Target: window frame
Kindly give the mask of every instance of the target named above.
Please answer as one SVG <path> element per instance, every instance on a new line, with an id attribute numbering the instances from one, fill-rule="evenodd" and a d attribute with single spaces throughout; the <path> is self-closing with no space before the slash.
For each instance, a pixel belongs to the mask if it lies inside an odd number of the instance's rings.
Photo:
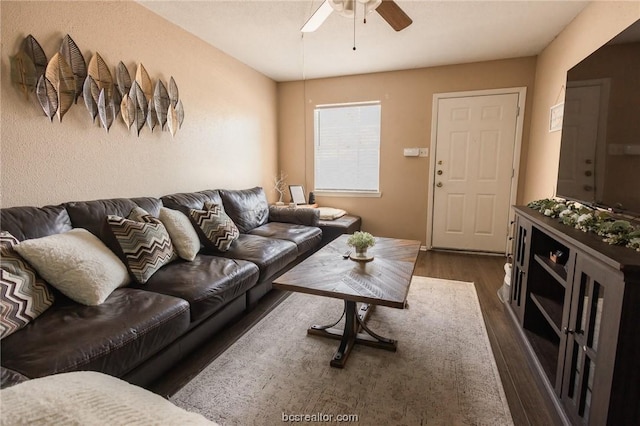
<path id="1" fill-rule="evenodd" d="M 381 150 L 382 136 L 382 103 L 379 99 L 374 101 L 335 103 L 336 104 L 319 104 L 314 107 L 314 133 L 313 148 L 314 170 L 314 194 L 322 196 L 343 197 L 381 197 L 382 193 L 380 187 Z M 318 111 L 325 109 L 331 109 L 357 107 L 362 106 L 378 106 L 380 110 L 379 130 L 378 145 L 377 190 L 351 189 L 318 189 L 316 185 L 317 167 L 317 159 L 316 159 L 319 135 L 318 120 Z"/>

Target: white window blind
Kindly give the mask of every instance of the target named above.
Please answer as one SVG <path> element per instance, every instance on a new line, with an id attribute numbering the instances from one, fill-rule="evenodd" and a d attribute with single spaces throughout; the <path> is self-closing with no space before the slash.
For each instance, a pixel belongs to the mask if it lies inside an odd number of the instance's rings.
<path id="1" fill-rule="evenodd" d="M 315 109 L 314 119 L 315 141 L 315 191 L 344 191 L 379 192 L 380 134 L 381 106 L 379 102 L 374 103 L 320 106 Z"/>

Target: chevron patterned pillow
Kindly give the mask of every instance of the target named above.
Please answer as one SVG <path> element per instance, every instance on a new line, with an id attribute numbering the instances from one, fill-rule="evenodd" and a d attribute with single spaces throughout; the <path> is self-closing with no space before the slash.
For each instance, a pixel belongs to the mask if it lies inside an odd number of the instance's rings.
<path id="1" fill-rule="evenodd" d="M 205 205 L 205 210 L 190 209 L 189 213 L 191 218 L 203 234 L 206 239 L 205 243 L 209 246 L 219 251 L 224 252 L 228 250 L 233 242 L 239 237 L 239 231 L 234 223 L 218 204 L 207 202 Z"/>
<path id="2" fill-rule="evenodd" d="M 146 283 L 151 276 L 159 269 L 177 258 L 170 236 L 161 221 L 137 206 L 131 212 L 127 218 L 111 215 L 107 216 L 107 222 L 122 250 L 128 268 L 135 280 L 142 284 Z"/>
<path id="3" fill-rule="evenodd" d="M 54 296 L 44 281 L 38 276 L 36 272 L 14 249 L 14 245 L 18 244 L 18 240 L 11 234 L 3 231 L 0 236 L 0 338 L 6 337 L 29 323 L 52 305 L 54 301 Z"/>

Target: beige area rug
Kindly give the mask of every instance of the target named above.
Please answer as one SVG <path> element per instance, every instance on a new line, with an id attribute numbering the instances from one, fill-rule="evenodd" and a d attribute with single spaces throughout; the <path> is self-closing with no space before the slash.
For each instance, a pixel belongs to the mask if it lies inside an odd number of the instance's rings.
<path id="1" fill-rule="evenodd" d="M 339 317 L 343 308 L 342 300 L 295 293 L 285 300 L 170 399 L 177 405 L 200 414 L 223 425 L 275 425 L 294 415 L 309 415 L 311 420 L 338 420 L 338 415 L 356 415 L 360 425 L 509 425 L 513 423 L 493 356 L 473 283 L 418 277 L 414 277 L 408 297 L 409 309 L 401 310 L 378 306 L 369 317 L 368 324 L 374 332 L 399 340 L 396 353 L 358 345 L 353 349 L 344 369 L 330 368 L 329 363 L 340 341 L 306 335 L 308 325 L 330 323 Z"/>

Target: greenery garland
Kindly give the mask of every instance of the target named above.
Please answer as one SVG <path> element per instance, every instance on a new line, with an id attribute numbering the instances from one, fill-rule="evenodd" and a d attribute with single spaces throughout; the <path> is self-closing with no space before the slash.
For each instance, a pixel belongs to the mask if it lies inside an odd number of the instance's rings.
<path id="1" fill-rule="evenodd" d="M 609 212 L 593 209 L 577 202 L 564 200 L 559 198 L 553 199 L 547 199 L 530 202 L 527 206 L 536 210 L 549 217 L 555 218 L 559 218 L 563 224 L 571 226 L 584 232 L 593 232 L 603 237 L 603 241 L 613 245 L 625 246 L 640 252 L 640 226 L 634 226 L 628 221 L 615 218 Z"/>

